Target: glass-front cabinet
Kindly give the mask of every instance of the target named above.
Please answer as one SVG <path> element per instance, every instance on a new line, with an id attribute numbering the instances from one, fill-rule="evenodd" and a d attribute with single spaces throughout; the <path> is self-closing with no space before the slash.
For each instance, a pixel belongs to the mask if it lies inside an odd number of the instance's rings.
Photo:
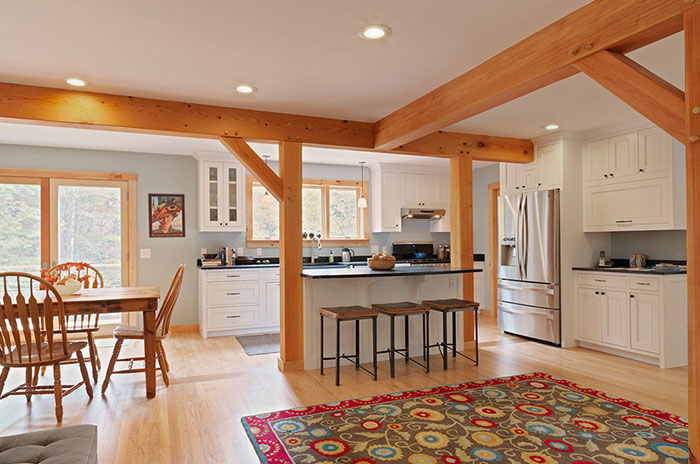
<path id="1" fill-rule="evenodd" d="M 244 195 L 244 169 L 239 163 L 224 161 L 217 157 L 206 157 L 199 154 L 200 191 L 199 214 L 199 231 L 243 231 L 245 226 L 244 215 L 245 200 Z"/>

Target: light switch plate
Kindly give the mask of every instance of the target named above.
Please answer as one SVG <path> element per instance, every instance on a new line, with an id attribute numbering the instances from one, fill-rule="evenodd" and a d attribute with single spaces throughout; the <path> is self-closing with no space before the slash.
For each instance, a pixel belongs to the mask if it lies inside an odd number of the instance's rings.
<path id="1" fill-rule="evenodd" d="M 257 248 L 256 251 L 257 256 L 262 256 L 262 248 Z"/>
<path id="2" fill-rule="evenodd" d="M 206 254 L 207 252 L 207 248 L 201 248 L 201 250 L 200 250 L 202 255 Z"/>
<path id="3" fill-rule="evenodd" d="M 378 253 L 379 251 L 379 247 L 375 245 L 373 246 L 371 246 L 371 253 L 374 254 Z"/>
<path id="4" fill-rule="evenodd" d="M 237 256 L 243 256 L 244 254 L 244 248 L 242 247 L 237 247 Z"/>
<path id="5" fill-rule="evenodd" d="M 151 249 L 149 248 L 141 248 L 140 251 L 140 258 L 143 259 L 150 259 L 151 257 Z"/>

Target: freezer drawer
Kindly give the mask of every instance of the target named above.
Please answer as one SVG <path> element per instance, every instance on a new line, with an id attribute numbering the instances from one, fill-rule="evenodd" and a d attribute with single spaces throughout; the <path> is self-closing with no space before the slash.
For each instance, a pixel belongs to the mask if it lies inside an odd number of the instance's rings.
<path id="1" fill-rule="evenodd" d="M 560 305 L 559 290 L 559 285 L 549 284 L 544 284 L 498 279 L 498 300 L 504 302 L 545 308 L 550 309 L 559 309 Z"/>
<path id="2" fill-rule="evenodd" d="M 501 302 L 499 300 L 498 305 L 498 326 L 502 331 L 525 336 L 554 343 L 560 345 L 560 310 L 555 310 L 543 309 Z"/>

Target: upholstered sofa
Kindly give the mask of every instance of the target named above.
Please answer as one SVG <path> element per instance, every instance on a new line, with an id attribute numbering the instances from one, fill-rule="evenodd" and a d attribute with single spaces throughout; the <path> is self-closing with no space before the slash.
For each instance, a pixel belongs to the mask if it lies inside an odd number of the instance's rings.
<path id="1" fill-rule="evenodd" d="M 78 425 L 3 437 L 0 437 L 0 464 L 38 463 L 45 464 L 97 464 L 97 427 L 93 425 Z"/>

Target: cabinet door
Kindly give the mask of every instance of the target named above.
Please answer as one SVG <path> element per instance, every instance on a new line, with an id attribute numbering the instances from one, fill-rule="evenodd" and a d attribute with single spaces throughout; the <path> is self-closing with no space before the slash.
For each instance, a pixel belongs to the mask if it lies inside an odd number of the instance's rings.
<path id="1" fill-rule="evenodd" d="M 400 192 L 401 202 L 400 207 L 416 207 L 421 206 L 422 200 L 422 193 L 421 176 L 416 174 L 412 174 L 400 173 Z M 396 195 L 395 191 L 392 195 Z"/>
<path id="2" fill-rule="evenodd" d="M 235 164 L 227 163 L 223 165 L 223 178 L 221 184 L 222 188 L 221 199 L 221 209 L 223 213 L 224 228 L 233 229 L 241 226 L 243 223 L 241 211 L 242 199 L 242 168 Z"/>
<path id="3" fill-rule="evenodd" d="M 624 347 L 629 347 L 629 311 L 628 296 L 627 292 L 606 290 L 601 292 L 602 297 L 602 340 L 603 342 Z"/>
<path id="4" fill-rule="evenodd" d="M 667 172 L 671 164 L 672 142 L 671 136 L 657 127 L 638 132 L 639 162 L 639 172 L 642 174 L 653 174 Z"/>
<path id="5" fill-rule="evenodd" d="M 655 294 L 634 293 L 630 295 L 631 307 L 631 321 L 630 328 L 631 336 L 630 347 L 636 349 L 657 354 L 660 352 L 659 332 L 660 318 L 660 305 L 659 296 Z"/>
<path id="6" fill-rule="evenodd" d="M 445 207 L 445 204 L 440 203 L 440 175 L 420 175 L 421 193 L 420 205 L 432 208 Z"/>
<path id="7" fill-rule="evenodd" d="M 266 313 L 267 321 L 264 325 L 271 326 L 280 326 L 280 282 L 266 282 L 266 297 L 265 301 L 266 307 Z"/>
<path id="8" fill-rule="evenodd" d="M 588 143 L 585 148 L 584 163 L 585 169 L 585 180 L 589 182 L 607 179 L 609 175 L 609 144 L 607 139 Z"/>
<path id="9" fill-rule="evenodd" d="M 202 165 L 201 179 L 202 189 L 201 202 L 200 206 L 202 209 L 202 226 L 205 228 L 221 228 L 224 224 L 224 219 L 221 213 L 222 210 L 220 202 L 220 196 L 223 173 L 223 167 L 222 163 L 205 161 Z"/>
<path id="10" fill-rule="evenodd" d="M 538 149 L 536 154 L 537 178 L 537 189 L 551 189 L 560 187 L 560 176 L 562 152 L 562 146 L 560 142 L 555 144 L 548 145 Z"/>
<path id="11" fill-rule="evenodd" d="M 449 188 L 450 180 L 449 175 L 440 176 L 440 197 L 439 206 L 445 208 L 446 212 L 445 216 L 439 220 L 434 220 L 430 221 L 430 232 L 450 232 L 450 228 L 449 207 L 450 209 L 449 200 Z"/>
<path id="12" fill-rule="evenodd" d="M 503 195 L 508 195 L 506 194 L 516 193 L 516 188 L 518 185 L 518 171 L 519 165 L 512 163 L 501 163 L 500 166 L 500 180 L 499 178 L 501 193 Z"/>
<path id="13" fill-rule="evenodd" d="M 381 217 L 382 231 L 386 232 L 395 231 L 401 232 L 401 218 L 400 214 L 401 204 L 401 196 L 397 194 L 401 189 L 400 175 L 395 172 L 383 172 L 381 176 Z"/>
<path id="14" fill-rule="evenodd" d="M 637 141 L 636 132 L 615 137 L 610 139 L 609 166 L 609 177 L 615 179 L 638 175 L 638 162 Z"/>
<path id="15" fill-rule="evenodd" d="M 535 190 L 537 185 L 537 169 L 535 163 L 531 163 L 524 165 L 520 166 L 519 173 L 519 186 L 515 188 L 520 190 L 518 191 L 528 191 Z"/>
<path id="16" fill-rule="evenodd" d="M 602 341 L 601 331 L 602 313 L 601 315 L 602 298 L 599 291 L 586 288 L 577 288 L 577 320 L 578 318 L 577 330 L 579 338 L 591 341 Z"/>

